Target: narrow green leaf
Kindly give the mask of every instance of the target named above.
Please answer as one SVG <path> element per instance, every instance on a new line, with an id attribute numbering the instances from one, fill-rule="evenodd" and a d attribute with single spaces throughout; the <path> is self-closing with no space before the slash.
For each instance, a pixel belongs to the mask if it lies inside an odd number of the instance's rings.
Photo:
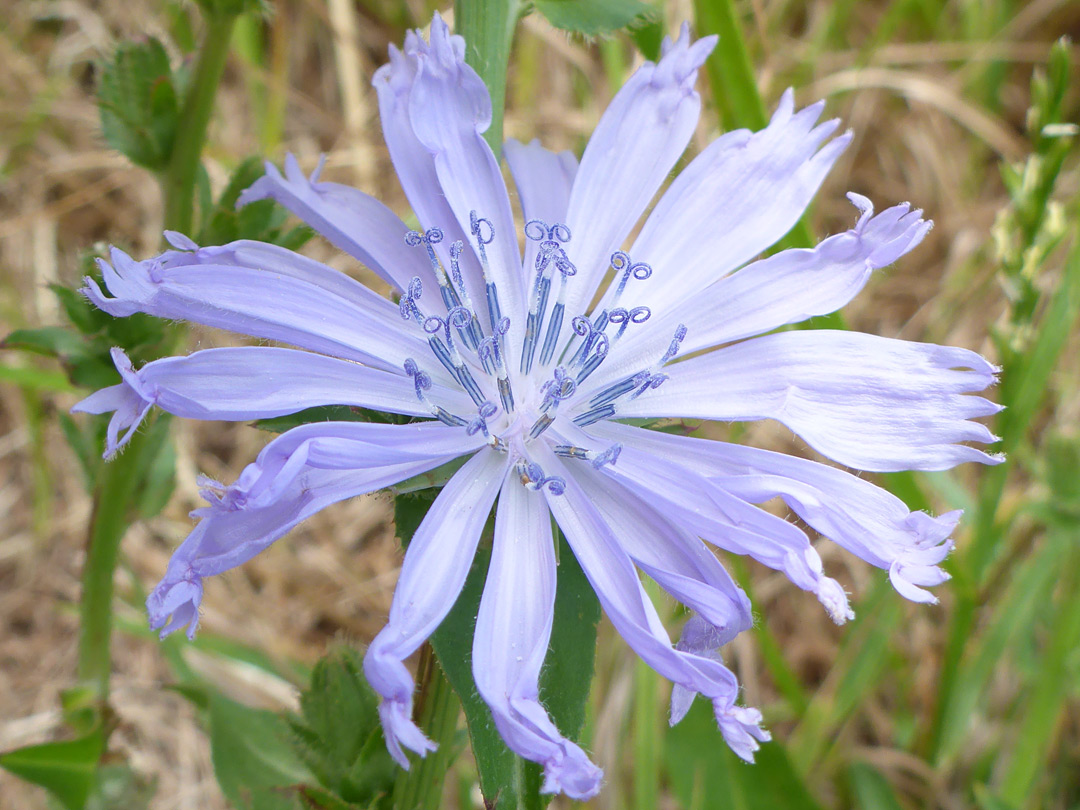
<path id="1" fill-rule="evenodd" d="M 534 0 L 535 7 L 554 27 L 588 37 L 610 34 L 629 26 L 640 18 L 651 20 L 659 15 L 653 6 L 639 0 Z"/>
<path id="2" fill-rule="evenodd" d="M 104 735 L 99 727 L 93 732 L 73 740 L 40 744 L 17 749 L 0 755 L 0 766 L 22 779 L 45 788 L 68 810 L 83 810 L 94 783 L 96 770 L 104 748 Z"/>
<path id="3" fill-rule="evenodd" d="M 59 393 L 68 393 L 75 390 L 64 374 L 60 372 L 34 368 L 0 365 L 0 382 L 8 383 L 39 391 Z"/>
<path id="4" fill-rule="evenodd" d="M 430 640 L 447 677 L 462 701 L 483 793 L 488 802 L 497 802 L 499 808 L 539 807 L 540 766 L 523 761 L 507 748 L 496 730 L 489 711 L 476 689 L 472 673 L 472 638 L 490 556 L 490 549 L 480 549 L 463 590 L 453 609 Z M 584 721 L 586 704 L 592 679 L 599 605 L 584 574 L 561 537 L 560 561 L 552 636 L 540 682 L 540 698 L 559 731 L 571 740 L 578 740 Z"/>
<path id="5" fill-rule="evenodd" d="M 764 743 L 755 756 L 755 765 L 749 766 L 742 762 L 724 743 L 708 702 L 698 698 L 685 719 L 664 735 L 664 760 L 671 785 L 683 808 L 704 808 L 720 810 L 821 810 L 808 789 L 794 769 L 782 744 L 778 742 Z"/>
<path id="6" fill-rule="evenodd" d="M 896 797 L 889 782 L 873 767 L 865 763 L 853 763 L 848 770 L 848 778 L 855 801 L 855 806 L 862 810 L 904 810 L 902 806 Z"/>
<path id="7" fill-rule="evenodd" d="M 949 761 L 959 753 L 969 737 L 971 719 L 983 700 L 983 696 L 992 676 L 1017 639 L 1028 637 L 1045 602 L 1046 595 L 1061 572 L 1061 562 L 1065 549 L 1064 544 L 1051 542 L 1023 561 L 1013 576 L 1006 592 L 995 602 L 993 614 L 984 630 L 968 647 L 967 653 L 943 710 L 935 762 Z"/>

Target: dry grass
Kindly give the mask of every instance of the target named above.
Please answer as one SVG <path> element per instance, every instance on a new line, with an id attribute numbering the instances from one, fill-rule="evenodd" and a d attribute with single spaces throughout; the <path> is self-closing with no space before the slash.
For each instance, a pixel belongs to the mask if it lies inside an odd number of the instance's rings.
<path id="1" fill-rule="evenodd" d="M 994 167 L 999 157 L 1020 155 L 1030 67 L 1046 55 L 1046 43 L 1080 19 L 1064 2 L 1032 2 L 1014 24 L 994 41 L 887 44 L 862 68 L 859 47 L 883 11 L 880 3 L 855 4 L 848 49 L 812 54 L 805 42 L 829 4 L 813 3 L 803 18 L 763 0 L 752 4 L 768 45 L 762 74 L 767 98 L 774 101 L 792 73 L 803 75 L 800 103 L 824 96 L 858 136 L 819 196 L 813 223 L 821 235 L 848 226 L 855 214 L 842 195 L 849 189 L 870 195 L 882 206 L 911 198 L 937 222 L 925 245 L 875 281 L 846 313 L 853 328 L 885 335 L 949 342 L 987 351 L 987 331 L 1003 304 L 981 258 L 991 223 L 1005 199 Z M 146 256 L 158 246 L 161 209 L 155 180 L 103 146 L 92 94 L 96 65 L 121 38 L 154 34 L 177 53 L 158 3 L 148 0 L 9 3 L 0 26 L 0 183 L 0 314 L 3 329 L 59 322 L 47 283 L 75 283 L 80 252 L 99 242 L 114 242 Z M 51 737 L 59 729 L 58 693 L 72 682 L 79 574 L 90 504 L 52 414 L 73 404 L 73 396 L 36 397 L 6 386 L 0 394 L 0 617 L 0 750 Z M 212 132 L 207 166 L 215 183 L 259 145 L 246 80 L 262 79 L 285 92 L 284 136 L 271 158 L 292 149 L 306 166 L 326 151 L 330 178 L 358 184 L 405 212 L 381 139 L 368 76 L 402 32 L 374 20 L 350 0 L 286 0 L 267 29 L 273 57 L 266 73 L 231 62 Z M 336 636 L 367 642 L 383 622 L 400 562 L 386 499 L 370 496 L 326 511 L 248 565 L 208 584 L 202 627 L 260 648 L 279 660 L 314 661 Z M 158 779 L 156 809 L 225 807 L 213 781 L 205 738 L 186 702 L 163 688 L 169 673 L 156 644 L 121 631 L 115 639 L 115 706 L 122 723 L 115 742 L 140 771 Z M 507 133 L 578 151 L 612 93 L 596 48 L 574 42 L 531 17 L 519 36 L 520 65 L 510 94 Z M 187 423 L 179 427 L 180 473 L 177 493 L 162 517 L 131 529 L 123 548 L 131 570 L 118 572 L 118 589 L 132 602 L 132 577 L 147 589 L 163 572 L 168 553 L 188 530 L 196 470 L 229 481 L 266 439 L 251 428 Z M 839 631 L 777 575 L 758 572 L 757 608 L 783 643 L 794 669 L 812 686 L 826 678 Z M 593 747 L 601 765 L 616 774 L 630 693 L 629 651 L 604 631 Z M 911 609 L 904 648 L 916 689 L 929 690 L 942 637 L 933 612 Z M 773 696 L 750 638 L 736 643 L 735 665 L 753 705 Z M 289 705 L 294 696 L 288 685 L 231 672 L 236 693 L 269 706 Z M 1004 60 L 1006 76 L 993 109 L 971 94 L 977 71 L 989 58 Z M 865 567 L 825 546 L 823 556 L 859 599 L 871 577 Z M 0 771 L 0 805 L 30 809 L 45 806 L 42 795 Z M 884 738 L 891 721 L 886 707 L 870 707 L 861 739 Z M 35 451 L 48 461 L 47 504 L 35 520 Z M 880 754 L 882 769 L 926 781 L 918 763 L 891 760 Z M 357 269 L 323 244 L 312 243 L 308 252 L 350 272 Z M 716 134 L 716 120 L 707 113 L 695 143 L 700 147 Z M 755 428 L 752 439 L 790 448 L 789 438 Z M 688 2 L 667 4 L 670 20 L 690 17 Z M 192 345 L 220 344 L 224 336 L 196 332 Z M 610 790 L 595 805 L 614 808 L 617 794 Z M 428 16 L 421 2 L 408 3 L 418 19 Z M 121 617 L 142 622 L 135 608 L 124 608 Z"/>

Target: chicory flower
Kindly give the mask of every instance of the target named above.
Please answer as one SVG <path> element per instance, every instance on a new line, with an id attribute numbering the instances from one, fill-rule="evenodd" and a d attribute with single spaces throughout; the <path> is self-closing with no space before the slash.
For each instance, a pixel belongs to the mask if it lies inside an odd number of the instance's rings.
<path id="1" fill-rule="evenodd" d="M 217 348 L 151 362 L 137 370 L 116 350 L 122 383 L 88 396 L 75 410 L 111 413 L 107 455 L 121 448 L 153 405 L 184 418 L 251 421 L 332 403 L 416 416 L 411 424 L 322 423 L 300 426 L 271 441 L 233 485 L 204 481 L 207 505 L 147 602 L 153 628 L 195 634 L 204 578 L 242 564 L 312 514 L 334 502 L 389 486 L 463 456 L 468 458 L 441 491 L 408 547 L 387 624 L 365 654 L 365 674 L 382 699 L 380 711 L 389 750 L 407 768 L 406 748 L 422 755 L 434 748 L 411 719 L 414 683 L 404 662 L 438 626 L 458 597 L 491 509 L 496 508 L 493 554 L 476 625 L 473 655 L 475 682 L 509 748 L 545 767 L 544 790 L 587 799 L 599 790 L 602 774 L 577 745 L 560 734 L 538 699 L 538 679 L 551 634 L 556 582 L 552 514 L 616 629 L 645 661 L 674 683 L 671 721 L 682 719 L 697 693 L 708 699 L 727 744 L 748 761 L 766 735 L 758 711 L 738 705 L 739 685 L 717 651 L 753 622 L 749 601 L 705 544 L 751 557 L 816 595 L 837 623 L 852 617 L 843 588 L 828 575 L 804 531 L 756 506 L 779 496 L 808 525 L 888 574 L 903 597 L 931 603 L 959 514 L 911 513 L 898 498 L 845 470 L 778 453 L 645 429 L 640 419 L 778 420 L 835 463 L 865 471 L 942 470 L 965 461 L 996 461 L 966 442 L 993 442 L 995 436 L 974 420 L 999 409 L 976 393 L 993 384 L 996 368 L 972 351 L 840 331 L 775 331 L 842 307 L 881 269 L 917 246 L 932 225 L 905 203 L 876 214 L 868 198 L 849 195 L 859 214 L 853 227 L 809 249 L 788 250 L 754 261 L 793 226 L 850 140 L 834 120 L 818 124 L 822 102 L 797 111 L 788 90 L 765 130 L 728 132 L 699 154 L 664 191 L 627 252 L 622 247 L 686 147 L 701 110 L 694 79 L 716 38 L 667 40 L 659 63 L 645 63 L 615 96 L 581 158 L 511 141 L 503 149 L 521 201 L 525 256 L 499 162 L 483 138 L 492 111 L 486 88 L 464 59 L 464 44 L 435 16 L 429 42 L 412 32 L 375 77 L 386 144 L 409 201 L 424 230 L 412 231 L 384 205 L 360 191 L 304 175 L 290 155 L 283 175 L 272 164 L 239 202 L 274 198 L 395 288 L 395 303 L 331 268 L 273 245 L 248 241 L 203 248 L 178 233 L 167 234 L 174 249 L 139 263 L 118 250 L 101 266 L 107 292 L 89 278 L 84 294 L 116 317 L 139 312 L 218 327 L 296 347 Z M 642 571 L 693 612 L 674 646 L 639 580 Z"/>

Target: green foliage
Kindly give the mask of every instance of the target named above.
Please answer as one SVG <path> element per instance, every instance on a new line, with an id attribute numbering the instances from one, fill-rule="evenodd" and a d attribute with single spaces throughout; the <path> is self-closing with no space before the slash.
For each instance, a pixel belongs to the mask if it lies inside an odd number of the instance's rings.
<path id="1" fill-rule="evenodd" d="M 105 742 L 103 732 L 99 726 L 91 732 L 72 740 L 47 743 L 25 747 L 0 755 L 0 766 L 27 781 L 45 788 L 68 810 L 83 810 L 95 782 L 97 765 L 103 751 Z"/>
<path id="2" fill-rule="evenodd" d="M 272 10 L 268 0 L 195 0 L 208 17 L 212 19 L 223 17 L 234 17 L 244 14 L 254 14 L 266 17 Z"/>
<path id="3" fill-rule="evenodd" d="M 136 164 L 152 171 L 161 171 L 168 165 L 179 122 L 178 84 L 170 69 L 168 57 L 162 44 L 153 37 L 141 43 L 122 42 L 109 62 L 104 66 L 98 91 L 98 102 L 103 135 L 109 146 L 125 155 Z"/>
<path id="4" fill-rule="evenodd" d="M 628 27 L 645 27 L 654 24 L 659 15 L 655 7 L 639 0 L 533 0 L 533 5 L 554 27 L 588 37 L 607 35 Z"/>
<path id="5" fill-rule="evenodd" d="M 212 760 L 216 779 L 227 799 L 239 810 L 296 810 L 300 807 L 299 792 L 303 785 L 315 782 L 315 777 L 293 748 L 291 727 L 284 718 L 272 712 L 248 707 L 218 694 L 210 694 L 208 711 Z"/>
<path id="6" fill-rule="evenodd" d="M 363 678 L 361 657 L 350 647 L 340 647 L 316 663 L 309 686 L 301 696 L 301 717 L 290 718 L 289 723 L 295 735 L 294 748 L 328 794 L 342 807 L 388 807 L 388 797 L 396 775 L 396 766 L 386 749 L 377 712 L 378 698 Z"/>
<path id="7" fill-rule="evenodd" d="M 216 201 L 211 202 L 208 180 L 199 187 L 206 190 L 200 193 L 201 201 L 199 208 L 203 213 L 201 226 L 195 241 L 202 245 L 217 245 L 243 239 L 267 242 L 294 250 L 300 249 L 315 233 L 305 225 L 286 228 L 287 212 L 272 200 L 259 200 L 238 209 L 236 203 L 241 193 L 265 173 L 263 161 L 253 156 L 244 160 L 234 169 L 229 181 Z"/>
<path id="8" fill-rule="evenodd" d="M 887 779 L 873 767 L 865 763 L 855 763 L 849 767 L 848 772 L 850 786 L 855 800 L 854 805 L 862 810 L 903 810 L 903 806 L 896 797 Z"/>
<path id="9" fill-rule="evenodd" d="M 683 808 L 722 808 L 730 810 L 821 810 L 792 766 L 782 744 L 764 744 L 755 755 L 755 765 L 748 766 L 729 750 L 720 737 L 709 702 L 698 699 L 680 723 L 666 733 L 664 745 L 664 757 L 673 790 Z"/>
<path id="10" fill-rule="evenodd" d="M 539 794 L 541 766 L 522 760 L 507 748 L 495 727 L 489 709 L 477 691 L 472 672 L 472 644 L 476 620 L 490 558 L 490 548 L 482 548 L 478 552 L 462 592 L 451 611 L 431 638 L 431 644 L 448 679 L 461 700 L 467 721 L 472 748 L 485 800 L 502 808 L 538 808 L 545 802 Z M 564 540 L 560 539 L 560 560 L 554 621 L 551 640 L 540 680 L 540 699 L 556 726 L 568 739 L 579 740 L 585 716 L 585 708 L 592 680 L 599 606 L 591 587 Z M 414 495 L 414 505 L 421 501 Z"/>

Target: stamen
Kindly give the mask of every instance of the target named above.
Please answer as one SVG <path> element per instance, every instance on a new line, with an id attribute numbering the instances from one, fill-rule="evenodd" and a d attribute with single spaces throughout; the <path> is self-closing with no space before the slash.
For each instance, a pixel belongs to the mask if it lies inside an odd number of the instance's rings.
<path id="1" fill-rule="evenodd" d="M 430 376 L 421 370 L 412 358 L 407 358 L 404 364 L 404 369 L 409 376 L 413 378 L 417 397 L 420 402 L 441 422 L 450 426 L 464 426 L 468 424 L 466 420 L 450 413 L 440 406 L 430 402 L 423 392 L 430 389 L 432 384 Z"/>
<path id="2" fill-rule="evenodd" d="M 535 439 L 540 435 L 554 422 L 555 416 L 559 403 L 573 395 L 576 390 L 576 382 L 570 378 L 562 367 L 557 367 L 554 372 L 554 379 L 547 382 L 542 386 L 541 391 L 543 398 L 541 406 L 541 415 L 531 427 L 529 435 L 530 439 Z"/>
<path id="3" fill-rule="evenodd" d="M 479 217 L 474 209 L 470 214 L 470 230 L 476 241 L 486 288 L 486 293 L 490 325 L 494 333 L 502 318 L 502 314 L 498 299 L 497 290 L 490 273 L 490 267 L 486 251 L 486 245 L 492 242 L 495 235 L 492 223 L 486 219 Z"/>
<path id="4" fill-rule="evenodd" d="M 450 310 L 446 319 L 434 315 L 427 317 L 422 325 L 426 333 L 433 335 L 442 329 L 448 348 L 448 358 L 452 365 L 451 373 L 459 380 L 466 391 L 478 406 L 484 402 L 484 397 L 470 370 L 465 364 L 453 340 L 453 328 L 462 331 L 467 330 L 472 315 L 464 306 L 457 306 Z M 433 345 L 433 349 L 439 355 L 438 349 Z"/>
<path id="5" fill-rule="evenodd" d="M 493 368 L 497 378 L 497 383 L 504 411 L 509 414 L 514 411 L 514 399 L 501 347 L 501 339 L 509 329 L 510 319 L 504 317 L 499 321 L 494 330 L 495 334 L 491 337 L 484 338 L 478 346 L 478 353 L 487 371 L 491 375 Z"/>
<path id="6" fill-rule="evenodd" d="M 414 319 L 417 323 L 422 325 L 423 317 L 416 302 L 422 296 L 423 288 L 422 281 L 418 276 L 414 276 L 410 281 L 408 288 L 399 301 L 399 309 L 401 316 L 404 320 Z"/>
<path id="7" fill-rule="evenodd" d="M 462 304 L 470 314 L 470 319 L 467 331 L 463 332 L 463 338 L 467 346 L 473 351 L 477 351 L 480 342 L 484 336 L 462 276 L 459 259 L 465 247 L 461 240 L 456 240 L 449 248 L 452 279 L 459 293 Z"/>
<path id="8" fill-rule="evenodd" d="M 561 246 L 570 240 L 571 232 L 565 224 L 548 225 L 542 221 L 534 219 L 526 223 L 525 232 L 527 239 L 541 243 L 535 262 L 536 280 L 532 290 L 520 365 L 522 373 L 530 373 L 533 363 L 537 339 L 546 314 L 552 280 L 548 268 L 552 266 L 563 275 L 559 302 L 556 306 L 557 314 L 553 313 L 540 362 L 547 362 L 554 350 L 553 346 L 549 349 L 548 344 L 555 340 L 563 319 L 566 277 L 576 274 L 577 270 Z"/>
<path id="9" fill-rule="evenodd" d="M 610 266 L 617 273 L 621 272 L 622 274 L 610 304 L 613 308 L 617 304 L 631 277 L 641 281 L 650 277 L 653 273 L 651 266 L 644 262 L 632 263 L 628 254 L 623 251 L 617 251 L 611 255 Z M 605 307 L 593 321 L 594 329 L 601 332 L 605 330 L 611 315 L 611 310 Z M 580 347 L 571 360 L 571 366 L 576 363 L 588 352 L 584 347 Z"/>
<path id="10" fill-rule="evenodd" d="M 597 422 L 614 416 L 616 412 L 615 406 L 609 404 L 591 409 L 575 417 L 571 420 L 579 427 L 586 427 Z"/>
<path id="11" fill-rule="evenodd" d="M 539 464 L 522 460 L 518 462 L 517 469 L 521 482 L 526 488 L 535 491 L 541 491 L 546 485 L 551 494 L 556 496 L 564 494 L 566 486 L 565 481 L 559 476 L 545 476 Z"/>
<path id="12" fill-rule="evenodd" d="M 466 431 L 467 435 L 472 436 L 478 432 L 482 432 L 484 436 L 490 440 L 492 439 L 488 429 L 486 420 L 491 418 L 497 414 L 498 408 L 495 404 L 489 401 L 485 401 L 479 406 L 477 416 L 469 422 L 466 427 Z"/>
<path id="13" fill-rule="evenodd" d="M 612 340 L 612 344 L 616 342 L 620 339 L 627 329 L 630 323 L 638 324 L 643 323 L 648 320 L 651 315 L 651 311 L 649 307 L 645 306 L 639 306 L 629 310 L 622 308 L 613 309 L 610 313 L 609 318 L 610 323 L 618 324 L 619 328 L 615 336 Z"/>
<path id="14" fill-rule="evenodd" d="M 553 448 L 553 451 L 557 456 L 581 460 L 588 460 L 590 451 L 584 448 L 570 445 L 558 445 Z"/>
<path id="15" fill-rule="evenodd" d="M 620 443 L 616 443 L 599 453 L 595 453 L 595 451 L 591 451 L 588 459 L 596 470 L 608 464 L 615 465 L 624 445 Z"/>
<path id="16" fill-rule="evenodd" d="M 626 394 L 630 394 L 630 399 L 635 399 L 647 391 L 656 389 L 668 379 L 668 375 L 660 373 L 660 369 L 668 362 L 676 356 L 682 342 L 685 338 L 687 331 L 685 325 L 680 324 L 677 328 L 667 350 L 658 362 L 654 363 L 650 368 L 609 386 L 591 398 L 589 403 L 593 408 L 612 402 Z"/>

